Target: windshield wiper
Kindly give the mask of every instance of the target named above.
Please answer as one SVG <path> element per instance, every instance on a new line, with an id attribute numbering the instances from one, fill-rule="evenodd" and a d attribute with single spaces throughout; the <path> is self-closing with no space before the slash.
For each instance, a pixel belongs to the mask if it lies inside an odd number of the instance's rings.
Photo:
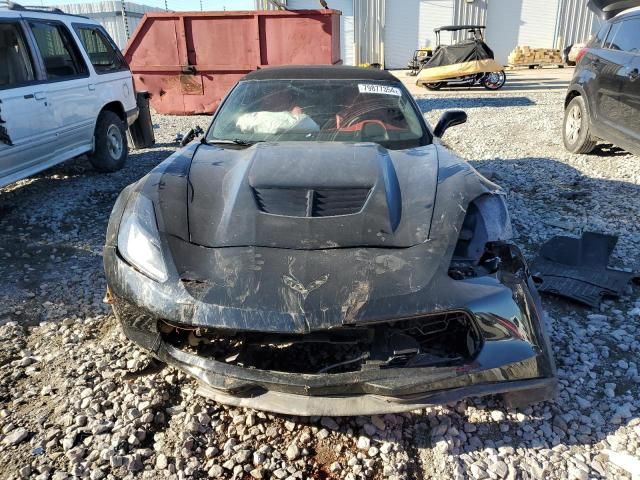
<path id="1" fill-rule="evenodd" d="M 202 138 L 202 143 L 209 144 L 229 144 L 243 146 L 251 146 L 257 143 L 261 142 L 261 140 L 255 141 L 247 141 L 239 139 L 221 139 L 207 140 L 206 138 Z"/>

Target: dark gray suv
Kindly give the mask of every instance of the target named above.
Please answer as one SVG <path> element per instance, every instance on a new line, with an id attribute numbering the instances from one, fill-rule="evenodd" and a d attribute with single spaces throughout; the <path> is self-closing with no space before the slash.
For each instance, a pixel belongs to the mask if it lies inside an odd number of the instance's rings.
<path id="1" fill-rule="evenodd" d="M 565 111 L 563 127 L 563 137 L 565 148 L 574 153 L 587 153 L 592 151 L 600 139 L 617 145 L 635 154 L 640 154 L 640 8 L 633 8 L 620 13 L 607 21 L 599 31 L 578 55 L 576 70 L 565 99 Z"/>

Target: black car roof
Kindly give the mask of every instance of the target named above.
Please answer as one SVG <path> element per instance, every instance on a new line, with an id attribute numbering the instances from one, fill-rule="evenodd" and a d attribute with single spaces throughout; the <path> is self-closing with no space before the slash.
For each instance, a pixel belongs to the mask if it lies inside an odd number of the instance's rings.
<path id="1" fill-rule="evenodd" d="M 608 20 L 623 12 L 628 9 L 640 6 L 640 0 L 589 0 L 588 7 L 601 17 Z"/>
<path id="2" fill-rule="evenodd" d="M 387 71 L 379 69 L 337 65 L 294 65 L 290 66 L 277 66 L 260 69 L 252 72 L 246 75 L 242 80 L 261 80 L 284 79 L 342 79 L 365 80 L 392 81 L 399 81 L 396 77 Z"/>

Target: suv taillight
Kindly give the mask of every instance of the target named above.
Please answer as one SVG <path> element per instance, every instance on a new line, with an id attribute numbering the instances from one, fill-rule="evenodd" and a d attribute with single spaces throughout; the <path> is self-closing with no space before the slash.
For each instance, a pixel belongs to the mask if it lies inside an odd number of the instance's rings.
<path id="1" fill-rule="evenodd" d="M 576 56 L 575 61 L 576 65 L 588 50 L 588 47 L 584 47 L 582 48 L 581 48 Z"/>

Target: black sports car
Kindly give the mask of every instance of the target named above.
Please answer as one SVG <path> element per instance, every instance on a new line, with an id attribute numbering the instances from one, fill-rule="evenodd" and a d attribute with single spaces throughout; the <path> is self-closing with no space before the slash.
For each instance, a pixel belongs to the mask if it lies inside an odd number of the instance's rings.
<path id="1" fill-rule="evenodd" d="M 464 112 L 447 112 L 432 132 L 410 94 L 392 74 L 377 69 L 308 66 L 267 68 L 248 74 L 230 92 L 214 116 L 205 138 L 180 150 L 121 193 L 111 214 L 104 255 L 109 294 L 126 335 L 159 359 L 190 373 L 202 383 L 201 393 L 223 403 L 298 415 L 345 415 L 405 411 L 474 395 L 501 394 L 514 406 L 550 398 L 555 390 L 555 369 L 537 296 L 525 261 L 511 240 L 511 226 L 502 190 L 443 147 L 437 139 L 449 126 L 466 121 Z"/>

